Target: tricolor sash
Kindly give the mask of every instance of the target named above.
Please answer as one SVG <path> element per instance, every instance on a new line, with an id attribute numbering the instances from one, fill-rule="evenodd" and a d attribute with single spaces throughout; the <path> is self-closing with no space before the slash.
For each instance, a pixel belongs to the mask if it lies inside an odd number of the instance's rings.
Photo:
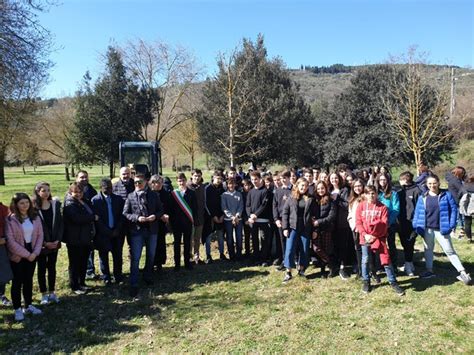
<path id="1" fill-rule="evenodd" d="M 171 194 L 178 205 L 190 221 L 194 225 L 194 221 L 192 211 L 188 204 L 185 200 L 183 194 L 181 193 L 179 189 L 175 189 L 175 190 L 171 192 Z"/>

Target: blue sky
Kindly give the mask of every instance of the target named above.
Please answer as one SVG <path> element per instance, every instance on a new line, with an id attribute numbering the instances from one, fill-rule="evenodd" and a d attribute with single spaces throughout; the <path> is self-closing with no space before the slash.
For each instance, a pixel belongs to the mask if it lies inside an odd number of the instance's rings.
<path id="1" fill-rule="evenodd" d="M 85 72 L 89 70 L 94 80 L 103 70 L 101 58 L 110 43 L 123 44 L 138 37 L 147 40 L 160 39 L 168 43 L 182 45 L 190 49 L 210 74 L 216 70 L 215 59 L 218 53 L 232 50 L 243 37 L 254 39 L 262 32 L 270 56 L 280 56 L 290 69 L 304 64 L 321 66 L 339 63 L 350 65 L 369 64 L 385 62 L 390 54 L 404 53 L 410 45 L 418 45 L 421 50 L 429 52 L 431 62 L 435 64 L 450 64 L 474 67 L 474 2 L 466 0 L 343 0 L 324 1 L 278 0 L 99 0 L 63 0 L 59 5 L 40 15 L 40 22 L 52 32 L 57 49 L 50 58 L 56 63 L 51 72 L 51 80 L 42 93 L 42 97 L 60 97 L 74 94 Z"/>

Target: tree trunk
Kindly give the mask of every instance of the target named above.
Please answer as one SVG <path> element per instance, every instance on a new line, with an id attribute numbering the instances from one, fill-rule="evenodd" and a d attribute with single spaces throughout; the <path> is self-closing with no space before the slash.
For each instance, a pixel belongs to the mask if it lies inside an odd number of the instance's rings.
<path id="1" fill-rule="evenodd" d="M 109 168 L 110 178 L 111 180 L 114 176 L 114 162 L 112 158 L 109 163 Z M 103 175 L 103 172 L 102 173 Z"/>
<path id="2" fill-rule="evenodd" d="M 65 175 L 66 181 L 70 181 L 70 177 L 68 164 L 65 164 Z"/>
<path id="3" fill-rule="evenodd" d="M 5 173 L 4 169 L 5 163 L 5 149 L 0 149 L 0 185 L 4 186 L 5 184 Z"/>
<path id="4" fill-rule="evenodd" d="M 194 166 L 195 156 L 194 149 L 191 153 L 191 170 L 194 170 Z"/>
<path id="5" fill-rule="evenodd" d="M 76 174 L 75 173 L 75 169 L 74 164 L 71 164 L 71 173 L 74 178 Z"/>
<path id="6" fill-rule="evenodd" d="M 22 170 L 24 175 L 26 175 L 25 165 L 23 162 L 22 166 Z"/>

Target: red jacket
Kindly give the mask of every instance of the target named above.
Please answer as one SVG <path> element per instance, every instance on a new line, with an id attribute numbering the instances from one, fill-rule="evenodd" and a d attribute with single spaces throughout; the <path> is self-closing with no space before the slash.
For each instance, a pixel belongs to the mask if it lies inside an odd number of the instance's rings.
<path id="1" fill-rule="evenodd" d="M 21 224 L 13 213 L 11 216 L 7 218 L 6 223 L 7 248 L 9 252 L 9 256 L 10 260 L 17 263 L 21 261 L 22 258 L 29 258 L 30 252 L 25 247 L 25 243 L 23 229 Z M 41 220 L 38 216 L 32 222 L 33 225 L 32 244 L 33 253 L 39 256 L 41 251 L 43 242 L 43 232 Z"/>
<path id="2" fill-rule="evenodd" d="M 356 229 L 360 234 L 360 244 L 366 244 L 365 239 L 365 235 L 370 234 L 377 238 L 375 242 L 371 244 L 371 248 L 376 249 L 378 248 L 380 243 L 379 240 L 386 238 L 388 233 L 388 211 L 387 207 L 378 201 L 374 204 L 366 201 L 361 201 L 357 207 L 356 214 Z"/>
<path id="3" fill-rule="evenodd" d="M 0 204 L 0 237 L 4 237 L 6 235 L 5 230 L 6 217 L 10 214 L 9 209 L 9 208 L 1 203 Z"/>

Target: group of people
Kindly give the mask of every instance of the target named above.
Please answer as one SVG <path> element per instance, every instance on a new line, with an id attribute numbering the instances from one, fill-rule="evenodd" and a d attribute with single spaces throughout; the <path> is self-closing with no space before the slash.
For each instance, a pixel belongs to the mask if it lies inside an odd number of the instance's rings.
<path id="1" fill-rule="evenodd" d="M 123 248 L 127 239 L 130 263 L 130 296 L 136 298 L 139 292 L 140 273 L 145 284 L 153 284 L 153 273 L 160 270 L 167 260 L 166 234 L 173 233 L 174 271 L 180 271 L 183 260 L 185 269 L 192 270 L 194 265 L 213 263 L 211 244 L 216 240 L 220 260 L 245 260 L 266 267 L 273 265 L 285 274 L 282 282 L 287 283 L 293 278 L 293 270 L 303 279 L 310 264 L 321 268 L 321 276 L 348 279 L 351 273 L 362 280 L 362 292 L 371 292 L 371 282 L 380 283 L 380 271 L 384 270 L 391 287 L 399 296 L 406 292 L 397 284 L 398 260 L 395 236 L 398 232 L 404 255 L 404 273 L 415 276 L 413 258 L 416 235 L 423 236 L 426 269 L 419 277 L 426 278 L 435 277 L 433 266 L 434 243 L 436 239 L 459 274 L 458 279 L 469 285 L 471 281 L 452 245 L 451 236 L 457 225 L 458 211 L 462 214 L 466 238 L 472 239 L 471 227 L 474 210 L 474 173 L 468 176 L 463 168 L 457 166 L 447 177 L 449 191 L 440 190 L 440 179 L 422 166 L 415 181 L 413 174 L 407 171 L 399 175 L 400 190 L 395 191 L 389 171 L 385 168 L 358 171 L 356 175 L 343 164 L 329 174 L 316 168 L 290 169 L 272 174 L 254 170 L 246 174 L 232 167 L 226 172 L 216 169 L 209 183 L 204 183 L 201 170 L 193 169 L 189 182 L 184 172 L 176 176 L 177 188 L 173 190 L 160 175 L 132 175 L 129 167 L 121 167 L 118 181 L 105 178 L 100 181 L 98 192 L 90 185 L 87 171 L 79 171 L 65 196 L 63 203 L 52 197 L 49 183 L 40 182 L 35 186 L 32 197 L 25 193 L 14 194 L 9 207 L 0 204 L 0 290 L 2 304 L 11 304 L 5 294 L 5 284 L 12 279 L 11 296 L 15 319 L 22 322 L 25 314 L 40 314 L 41 310 L 32 304 L 33 279 L 36 266 L 42 305 L 59 302 L 55 289 L 57 256 L 62 244 L 66 244 L 69 263 L 69 286 L 75 294 L 82 295 L 90 291 L 85 279 L 96 277 L 94 249 L 98 251 L 101 277 L 105 285 L 123 283 Z M 145 264 L 141 274 L 139 264 L 145 246 Z M 112 272 L 109 263 L 110 254 L 113 261 Z"/>

